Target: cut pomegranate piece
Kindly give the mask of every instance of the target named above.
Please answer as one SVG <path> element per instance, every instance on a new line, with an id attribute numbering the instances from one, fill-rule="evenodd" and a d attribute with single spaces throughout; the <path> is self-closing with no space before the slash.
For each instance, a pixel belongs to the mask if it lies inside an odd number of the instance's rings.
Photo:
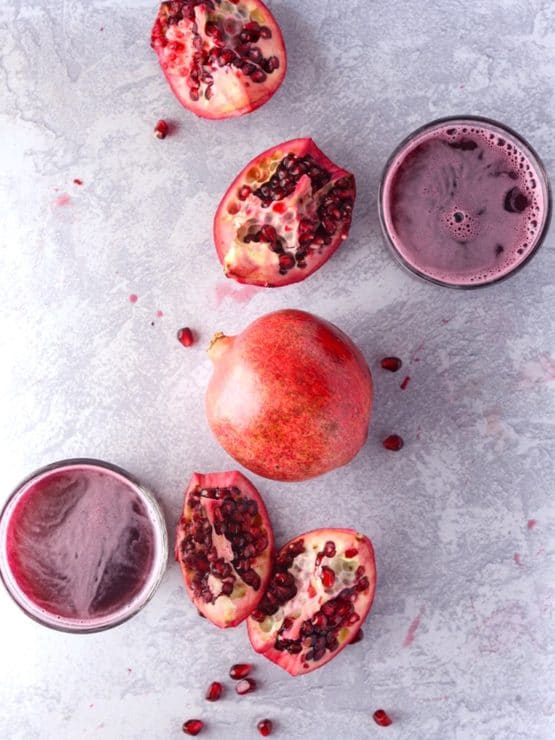
<path id="1" fill-rule="evenodd" d="M 264 152 L 250 162 L 235 179 L 221 201 L 214 220 L 214 238 L 219 258 L 226 275 L 242 283 L 268 287 L 276 287 L 301 281 L 323 265 L 348 236 L 356 193 L 354 176 L 336 165 L 307 137 L 283 143 Z"/>
<path id="2" fill-rule="evenodd" d="M 288 671 L 292 676 L 311 672 L 328 662 L 353 641 L 369 611 L 374 597 L 376 574 L 372 544 L 365 536 L 349 529 L 328 529 L 309 532 L 296 538 L 283 547 L 278 553 L 273 572 L 266 594 L 248 620 L 249 637 L 255 650 Z M 317 555 L 322 552 L 327 540 L 335 543 L 336 553 L 326 560 L 326 565 L 336 574 L 332 589 L 325 589 L 321 579 L 321 567 L 316 564 Z M 357 549 L 355 558 L 347 558 L 344 552 Z"/>
<path id="3" fill-rule="evenodd" d="M 294 310 L 282 310 L 260 317 L 235 338 L 217 334 L 210 345 L 209 354 L 214 364 L 214 372 L 206 392 L 206 413 L 212 431 L 225 450 L 243 465 L 259 475 L 277 480 L 296 481 L 315 477 L 347 463 L 356 455 L 366 440 L 372 404 L 372 379 L 362 354 L 350 339 L 335 326 L 306 312 Z"/>
<path id="4" fill-rule="evenodd" d="M 158 57 L 161 67 L 172 90 L 183 106 L 204 118 L 219 119 L 242 115 L 259 107 L 269 100 L 283 81 L 286 71 L 286 52 L 281 32 L 273 16 L 261 0 L 174 0 L 161 3 L 151 36 L 151 44 Z"/>
<path id="5" fill-rule="evenodd" d="M 251 664 L 234 664 L 230 669 L 229 673 L 230 677 L 234 680 L 239 680 L 247 677 L 249 674 L 252 668 Z"/>
<path id="6" fill-rule="evenodd" d="M 238 471 L 221 473 L 194 474 L 186 491 L 183 513 L 177 527 L 175 554 L 182 570 L 187 591 L 198 610 L 218 627 L 232 627 L 244 620 L 257 605 L 263 595 L 271 573 L 271 558 L 274 542 L 273 532 L 264 503 L 254 486 Z"/>

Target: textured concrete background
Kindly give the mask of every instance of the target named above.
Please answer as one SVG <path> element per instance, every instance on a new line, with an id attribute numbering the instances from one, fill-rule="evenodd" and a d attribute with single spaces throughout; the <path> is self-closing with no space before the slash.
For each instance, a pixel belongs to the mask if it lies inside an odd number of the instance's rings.
<path id="1" fill-rule="evenodd" d="M 238 659 L 253 659 L 243 627 L 223 633 L 196 617 L 173 562 L 156 597 L 138 617 L 111 632 L 90 636 L 56 634 L 30 622 L 0 591 L 0 735 L 11 740 L 97 738 L 124 739 L 179 738 L 182 720 L 199 715 L 209 724 L 202 738 L 256 738 L 255 722 L 266 715 L 276 720 L 275 738 L 416 738 L 424 740 L 546 738 L 555 737 L 555 512 L 553 500 L 555 350 L 553 319 L 554 232 L 526 269 L 503 284 L 476 292 L 455 292 L 419 282 L 402 271 L 386 251 L 379 233 L 376 196 L 381 168 L 394 146 L 413 128 L 442 114 L 473 113 L 498 118 L 526 136 L 554 172 L 555 5 L 547 0 L 384 2 L 320 0 L 273 0 L 271 6 L 284 31 L 291 66 L 284 85 L 271 102 L 250 116 L 223 122 L 200 121 L 181 107 L 169 91 L 148 44 L 155 3 L 143 1 L 3 0 L 0 4 L 1 217 L 0 242 L 0 384 L 1 498 L 32 468 L 68 456 L 97 456 L 127 468 L 155 489 L 172 528 L 190 472 L 226 469 L 234 465 L 211 437 L 203 415 L 203 393 L 211 368 L 203 350 L 214 330 L 236 331 L 266 311 L 286 306 L 306 308 L 338 324 L 359 343 L 375 373 L 375 417 L 367 445 L 350 466 L 309 483 L 287 485 L 254 478 L 270 509 L 279 542 L 312 527 L 356 525 L 374 540 L 380 581 L 363 641 L 322 670 L 295 680 L 262 658 L 254 660 L 261 690 L 243 699 L 231 694 L 213 707 L 202 700 L 205 687 Z M 274 291 L 238 287 L 223 278 L 211 241 L 211 217 L 228 183 L 253 154 L 298 135 L 312 135 L 327 154 L 357 175 L 359 193 L 351 236 L 336 256 L 306 283 Z M 399 388 L 404 375 L 379 371 L 379 358 L 399 354 L 411 379 L 406 391 Z M 152 136 L 153 124 L 162 116 L 178 124 L 176 135 L 161 142 Z M 176 330 L 185 324 L 198 330 L 200 342 L 187 351 L 175 339 Z M 398 454 L 383 451 L 379 440 L 391 431 L 403 434 L 407 446 Z M 396 724 L 385 730 L 374 725 L 370 713 L 379 706 L 389 710 Z"/>

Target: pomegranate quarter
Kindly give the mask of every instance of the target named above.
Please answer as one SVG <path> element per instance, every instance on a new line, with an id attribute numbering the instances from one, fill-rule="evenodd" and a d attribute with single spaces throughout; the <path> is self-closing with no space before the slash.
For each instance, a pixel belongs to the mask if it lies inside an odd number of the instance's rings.
<path id="1" fill-rule="evenodd" d="M 373 547 L 368 537 L 349 529 L 320 529 L 301 535 L 284 546 L 277 555 L 271 579 L 266 594 L 248 620 L 248 633 L 254 649 L 295 676 L 313 671 L 327 663 L 355 639 L 371 607 L 375 592 L 376 574 Z M 326 569 L 334 574 L 333 579 L 326 579 Z"/>
<path id="2" fill-rule="evenodd" d="M 216 333 L 208 351 L 215 367 L 206 392 L 206 411 L 209 424 L 218 441 L 229 454 L 248 469 L 266 478 L 285 481 L 301 481 L 320 475 L 346 464 L 356 455 L 366 440 L 372 404 L 372 378 L 364 358 L 354 343 L 340 330 L 332 324 L 304 311 L 285 309 L 268 314 L 254 321 L 239 335 L 231 337 Z"/>
<path id="3" fill-rule="evenodd" d="M 218 207 L 214 222 L 214 237 L 218 255 L 226 276 L 243 283 L 267 287 L 276 287 L 302 281 L 325 263 L 348 236 L 355 198 L 355 181 L 353 175 L 336 165 L 307 137 L 283 143 L 263 153 L 250 162 L 234 180 Z"/>
<path id="4" fill-rule="evenodd" d="M 262 597 L 270 576 L 274 537 L 266 508 L 257 490 L 241 473 L 234 471 L 224 473 L 194 474 L 186 491 L 182 518 L 178 521 L 175 556 L 181 567 L 187 592 L 201 614 L 219 627 L 233 627 L 245 619 L 257 605 Z"/>
<path id="5" fill-rule="evenodd" d="M 158 56 L 161 67 L 173 92 L 184 107 L 204 118 L 219 119 L 242 115 L 259 107 L 269 100 L 281 84 L 286 72 L 286 53 L 280 29 L 267 7 L 259 0 L 174 0 L 161 3 L 151 36 L 151 45 Z"/>

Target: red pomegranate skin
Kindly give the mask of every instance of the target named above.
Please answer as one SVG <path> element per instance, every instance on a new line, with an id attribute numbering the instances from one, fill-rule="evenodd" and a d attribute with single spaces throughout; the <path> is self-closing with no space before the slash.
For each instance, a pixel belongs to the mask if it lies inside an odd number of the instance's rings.
<path id="1" fill-rule="evenodd" d="M 206 393 L 206 412 L 210 427 L 222 446 L 233 458 L 258 475 L 279 481 L 301 481 L 320 475 L 346 464 L 356 455 L 366 441 L 372 406 L 372 378 L 364 357 L 348 336 L 332 324 L 305 311 L 287 309 L 268 314 L 254 321 L 240 334 L 233 337 L 216 334 L 208 351 L 214 363 L 214 371 Z"/>

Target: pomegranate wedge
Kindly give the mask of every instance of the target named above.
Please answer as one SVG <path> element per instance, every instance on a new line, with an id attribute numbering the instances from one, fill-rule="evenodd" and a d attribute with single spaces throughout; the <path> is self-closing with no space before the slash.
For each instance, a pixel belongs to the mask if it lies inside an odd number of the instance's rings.
<path id="1" fill-rule="evenodd" d="M 354 176 L 327 158 L 311 139 L 303 138 L 283 143 L 263 153 L 251 161 L 234 180 L 218 207 L 214 222 L 214 237 L 218 255 L 226 275 L 240 282 L 267 287 L 276 287 L 302 281 L 324 264 L 348 236 L 356 193 Z"/>
<path id="2" fill-rule="evenodd" d="M 371 607 L 375 592 L 376 574 L 373 547 L 368 537 L 349 529 L 321 529 L 309 532 L 296 538 L 284 546 L 278 554 L 266 594 L 248 620 L 249 637 L 255 650 L 293 675 L 308 673 L 326 664 L 351 642 L 359 630 Z"/>
<path id="3" fill-rule="evenodd" d="M 217 119 L 243 115 L 259 107 L 269 100 L 281 84 L 286 72 L 286 53 L 280 29 L 269 10 L 260 0 L 174 0 L 161 3 L 152 32 L 151 45 L 158 56 L 161 67 L 172 90 L 183 106 L 204 118 Z"/>
<path id="4" fill-rule="evenodd" d="M 181 567 L 187 591 L 200 613 L 221 628 L 236 626 L 248 616 L 262 598 L 271 573 L 271 560 L 274 543 L 273 533 L 265 506 L 258 492 L 246 477 L 235 471 L 222 473 L 194 474 L 185 495 L 183 514 L 178 524 L 175 548 L 175 556 Z"/>

